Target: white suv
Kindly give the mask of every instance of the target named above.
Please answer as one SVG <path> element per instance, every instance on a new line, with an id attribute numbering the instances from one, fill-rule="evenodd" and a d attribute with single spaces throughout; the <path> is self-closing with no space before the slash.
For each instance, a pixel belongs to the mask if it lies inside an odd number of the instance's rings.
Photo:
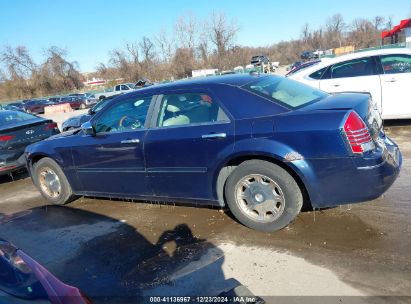
<path id="1" fill-rule="evenodd" d="M 289 78 L 296 80 L 330 93 L 349 92 L 362 92 L 369 93 L 381 112 L 383 119 L 396 119 L 411 118 L 411 49 L 403 48 L 391 48 L 359 52 L 341 56 L 320 62 L 292 74 Z"/>

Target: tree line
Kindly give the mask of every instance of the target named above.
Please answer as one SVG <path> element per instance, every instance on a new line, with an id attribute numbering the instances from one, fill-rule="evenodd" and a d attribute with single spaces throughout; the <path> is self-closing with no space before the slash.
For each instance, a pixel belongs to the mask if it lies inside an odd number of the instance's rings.
<path id="1" fill-rule="evenodd" d="M 385 18 L 380 15 L 370 19 L 356 18 L 348 24 L 340 13 L 327 18 L 326 22 L 317 28 L 312 28 L 308 23 L 303 25 L 299 38 L 259 47 L 240 46 L 237 42 L 238 33 L 241 29 L 237 22 L 228 18 L 225 13 L 215 12 L 203 19 L 191 14 L 182 15 L 176 21 L 171 29 L 163 29 L 153 36 L 144 36 L 138 41 L 125 43 L 122 47 L 113 49 L 109 53 L 109 60 L 98 64 L 95 72 L 90 75 L 107 79 L 121 79 L 132 82 L 142 78 L 158 81 L 189 77 L 193 69 L 210 68 L 217 68 L 221 70 L 229 70 L 237 66 L 248 64 L 253 55 L 267 55 L 274 61 L 278 61 L 282 64 L 288 64 L 299 59 L 300 53 L 306 50 L 328 49 L 352 44 L 357 49 L 380 45 L 380 34 L 382 30 L 391 29 L 393 25 L 392 17 Z M 79 71 L 78 63 L 67 61 L 67 50 L 53 46 L 46 50 L 44 61 L 38 64 L 34 62 L 27 48 L 23 46 L 14 47 L 6 46 L 0 51 L 0 60 L 4 68 L 0 72 L 0 99 L 18 99 L 55 94 L 62 92 L 81 89 L 83 79 Z M 266 28 L 267 42 L 275 40 L 276 29 Z"/>

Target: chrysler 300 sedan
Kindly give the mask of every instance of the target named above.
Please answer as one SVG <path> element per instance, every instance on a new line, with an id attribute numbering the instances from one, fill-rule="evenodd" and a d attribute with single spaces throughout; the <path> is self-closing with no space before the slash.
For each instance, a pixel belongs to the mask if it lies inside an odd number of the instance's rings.
<path id="1" fill-rule="evenodd" d="M 401 167 L 402 157 L 397 145 L 384 134 L 380 115 L 367 95 L 343 94 L 332 96 L 319 90 L 283 77 L 246 74 L 224 76 L 182 81 L 149 87 L 117 97 L 77 131 L 66 132 L 30 146 L 26 150 L 27 163 L 33 181 L 48 202 L 64 205 L 79 196 L 113 197 L 215 205 L 228 208 L 241 223 L 254 229 L 272 231 L 285 227 L 298 215 L 305 201 L 315 209 L 374 199 L 386 191 L 396 179 Z"/>

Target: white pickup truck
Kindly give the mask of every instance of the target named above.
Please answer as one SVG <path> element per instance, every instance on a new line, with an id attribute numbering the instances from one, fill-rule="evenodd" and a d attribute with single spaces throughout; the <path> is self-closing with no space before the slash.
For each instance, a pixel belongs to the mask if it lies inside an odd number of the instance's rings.
<path id="1" fill-rule="evenodd" d="M 132 83 L 126 83 L 124 84 L 119 84 L 110 89 L 108 89 L 101 93 L 98 93 L 94 94 L 96 98 L 100 100 L 105 98 L 123 93 L 130 92 L 136 89 L 133 87 L 136 86 Z"/>

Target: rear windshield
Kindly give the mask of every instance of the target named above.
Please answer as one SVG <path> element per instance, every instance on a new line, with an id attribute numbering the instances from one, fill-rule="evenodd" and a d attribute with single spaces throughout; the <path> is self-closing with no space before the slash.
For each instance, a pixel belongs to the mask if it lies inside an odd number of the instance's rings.
<path id="1" fill-rule="evenodd" d="M 23 112 L 15 111 L 0 111 L 0 127 L 6 125 L 24 121 L 33 120 L 37 120 L 38 118 L 32 115 Z"/>
<path id="2" fill-rule="evenodd" d="M 324 92 L 293 80 L 281 77 L 267 76 L 267 77 L 243 86 L 243 89 L 263 97 L 271 101 L 285 106 L 291 108 L 298 108 L 315 102 L 324 98 L 329 95 Z"/>

